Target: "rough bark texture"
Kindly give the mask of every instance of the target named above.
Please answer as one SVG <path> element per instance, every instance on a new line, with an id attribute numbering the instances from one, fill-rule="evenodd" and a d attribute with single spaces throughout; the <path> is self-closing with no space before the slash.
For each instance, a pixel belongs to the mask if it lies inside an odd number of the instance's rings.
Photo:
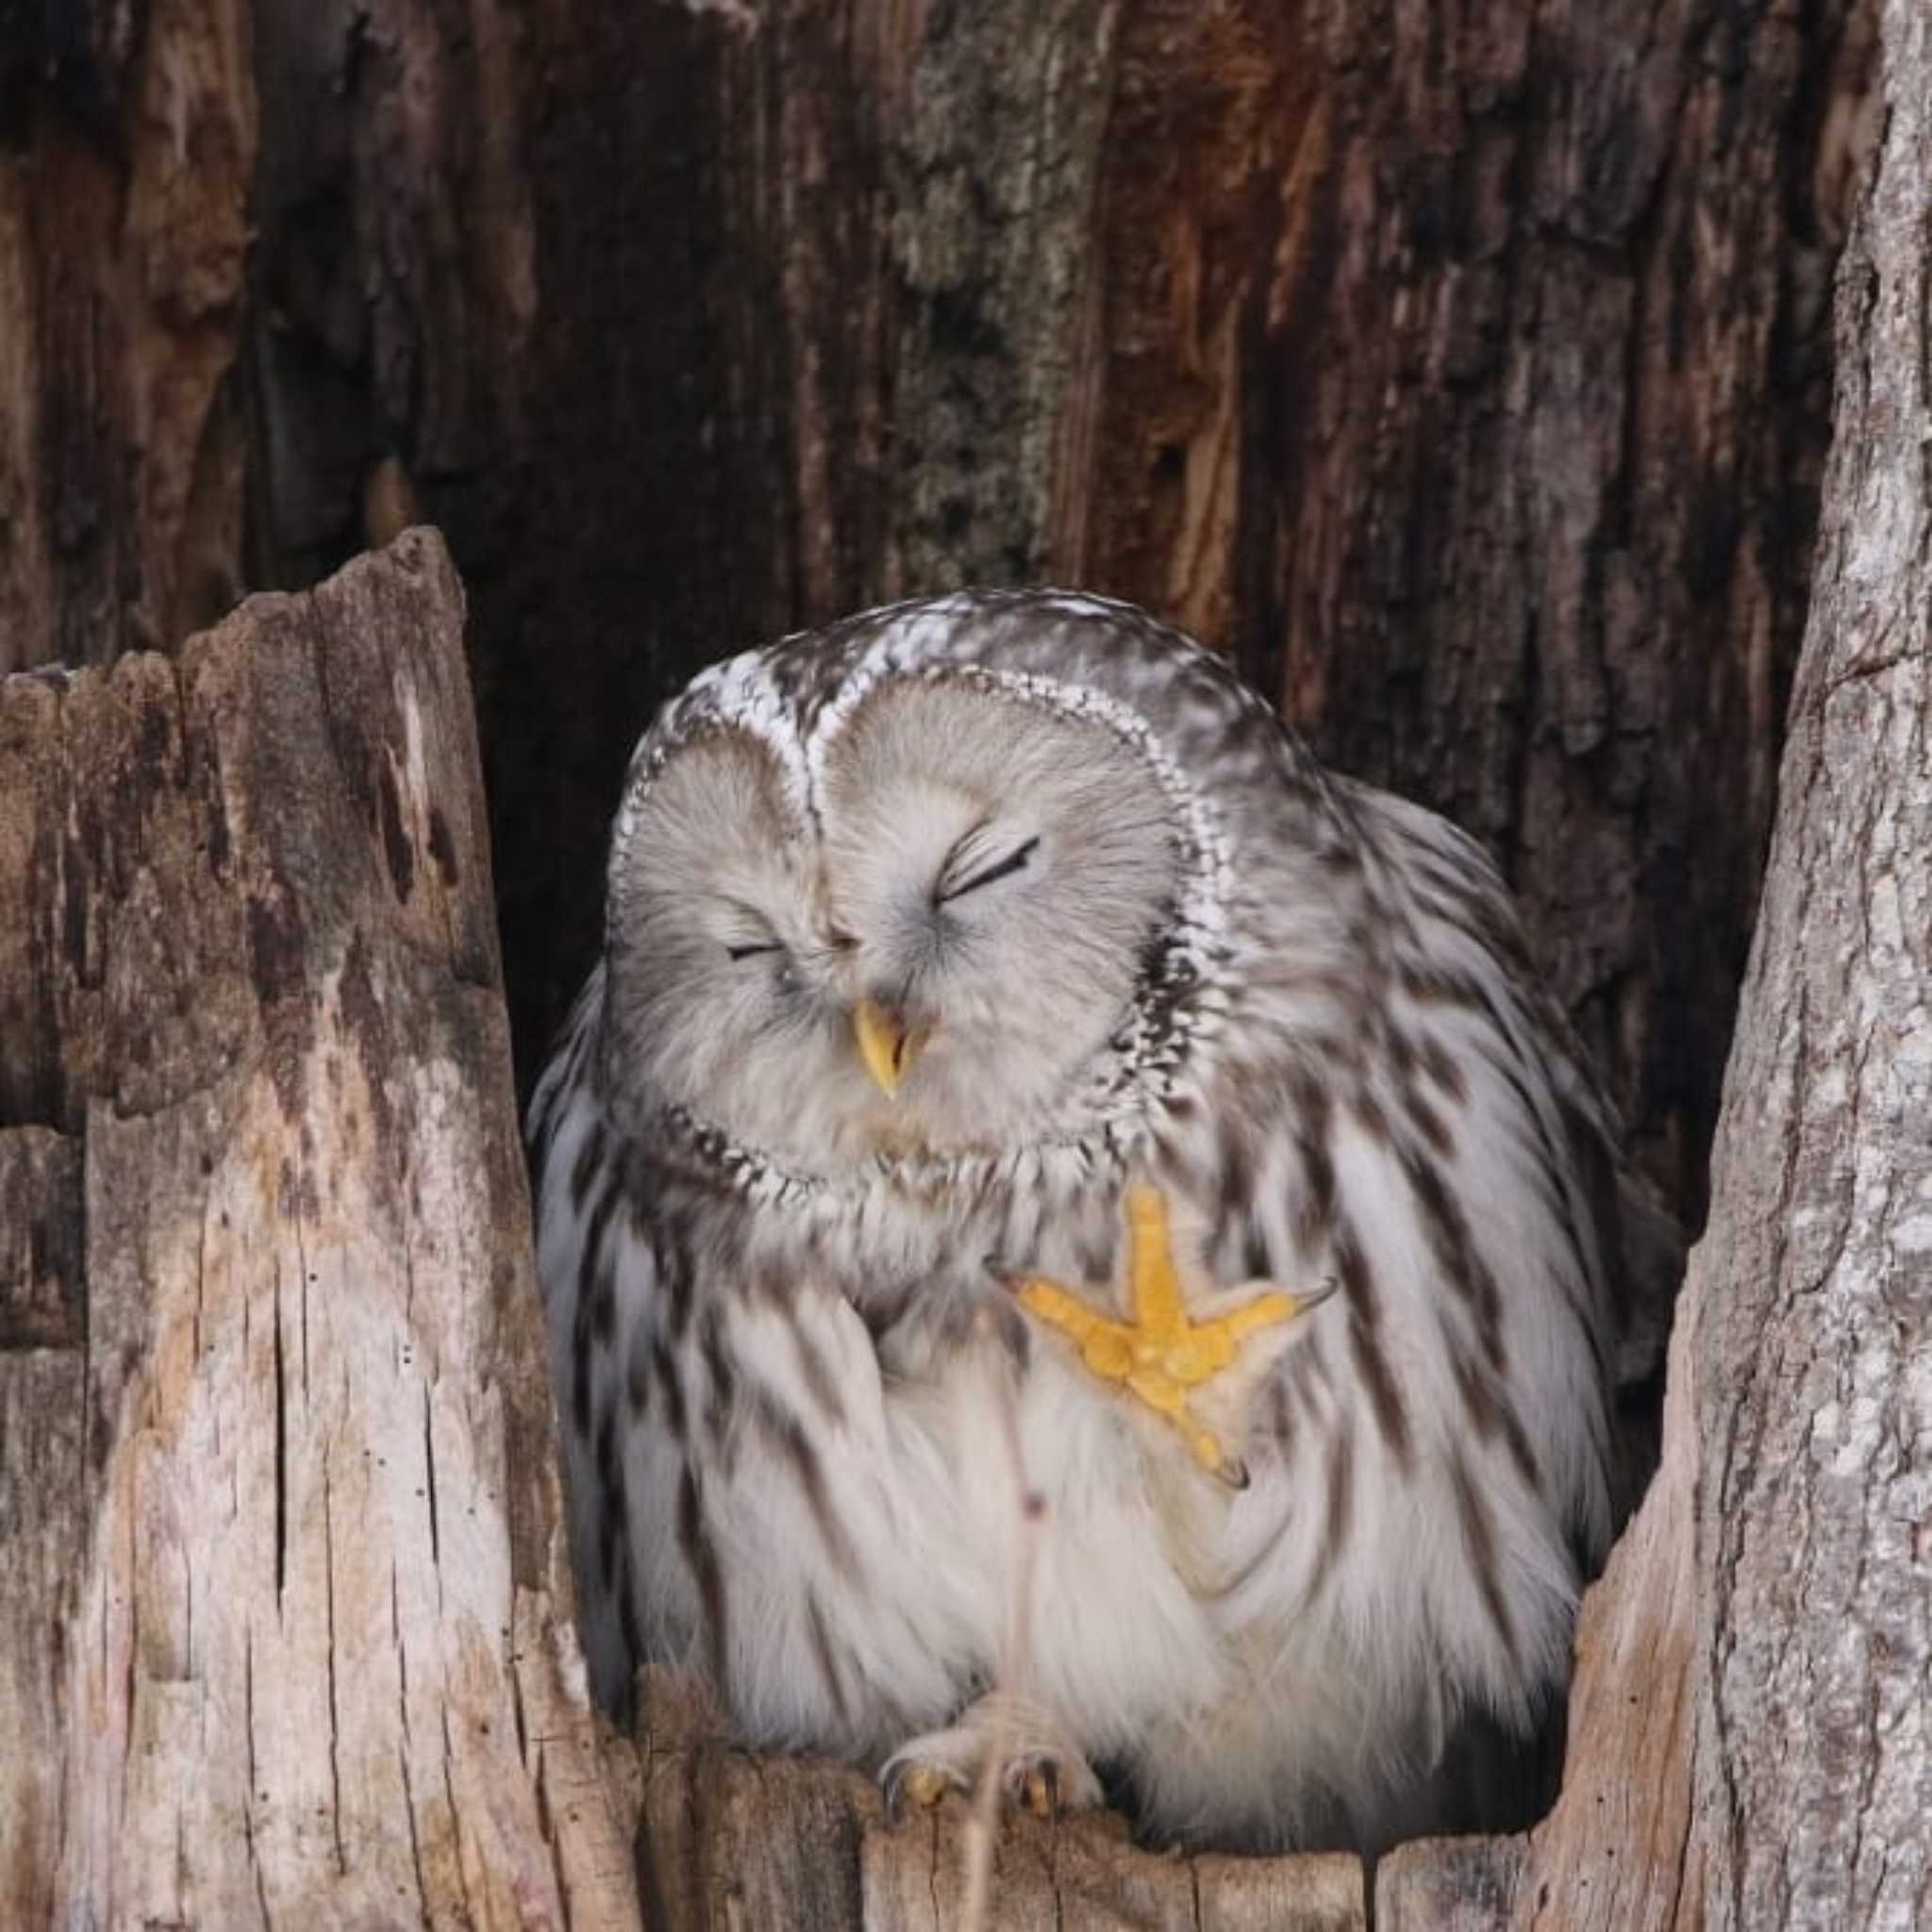
<path id="1" fill-rule="evenodd" d="M 0 0 L 0 673 L 47 659 L 101 664 L 125 649 L 170 646 L 231 606 L 247 579 L 242 546 L 249 455 L 241 356 L 248 270 L 248 203 L 257 156 L 258 108 L 250 65 L 248 0 L 139 0 L 52 7 Z"/>
<path id="2" fill-rule="evenodd" d="M 1814 118 L 1857 78 L 1833 72 L 1849 12 L 1610 0 L 1539 8 L 1341 1 L 1309 20 L 1325 66 L 1301 158 L 1307 187 L 1277 216 L 1274 279 L 1257 285 L 1257 438 L 1241 490 L 1255 587 L 1231 642 L 1336 763 L 1441 808 L 1499 852 L 1571 1008 L 1611 1075 L 1657 1174 L 1694 1213 L 1769 824 L 1781 714 L 1799 640 L 1825 401 L 1824 294 L 1843 220 L 1841 131 Z"/>
<path id="3" fill-rule="evenodd" d="M 1774 849 L 1719 1139 L 1730 1237 L 1699 1321 L 1699 1562 L 1709 1581 L 1698 1736 L 1697 1824 L 1705 1844 L 1707 1924 L 1915 1926 L 1932 1914 L 1932 14 L 1917 0 L 1885 0 L 1885 123 L 1874 189 L 1840 282 L 1837 419 L 1811 627 L 1793 703 Z"/>
<path id="4" fill-rule="evenodd" d="M 1450 809 L 1503 854 L 1567 999 L 1608 1063 L 1658 1178 L 1693 1216 L 1766 833 L 1781 713 L 1800 625 L 1829 375 L 1824 294 L 1864 124 L 1870 0 L 1769 8 L 1730 0 L 1475 0 L 1458 12 L 1419 0 L 1004 0 L 973 8 L 928 0 L 127 0 L 49 9 L 0 4 L 0 663 L 172 641 L 247 586 L 298 584 L 423 513 L 444 526 L 470 587 L 514 1037 L 527 1076 L 596 944 L 602 849 L 625 755 L 658 696 L 720 651 L 885 596 L 977 579 L 1071 578 L 1141 598 L 1233 652 L 1338 763 Z"/>
<path id="5" fill-rule="evenodd" d="M 462 597 L 441 542 L 421 532 L 308 596 L 261 598 L 175 657 L 125 655 L 109 671 L 0 681 L 0 904 L 18 910 L 0 928 L 0 1913 L 8 1924 L 630 1924 L 625 1826 L 606 1790 L 573 1638 L 493 921 L 483 802 L 461 648 Z"/>

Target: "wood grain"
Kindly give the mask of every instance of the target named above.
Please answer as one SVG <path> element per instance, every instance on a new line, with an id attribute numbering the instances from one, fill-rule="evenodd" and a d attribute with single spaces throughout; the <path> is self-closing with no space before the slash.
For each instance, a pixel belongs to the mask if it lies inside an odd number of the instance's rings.
<path id="1" fill-rule="evenodd" d="M 0 940 L 0 1193 L 25 1213 L 0 1304 L 0 1491 L 8 1551 L 0 1597 L 0 1856 L 12 1924 L 630 1924 L 626 1832 L 605 1788 L 573 1641 L 494 932 L 483 808 L 462 653 L 462 595 L 440 541 L 419 531 L 308 595 L 258 598 L 172 659 L 139 654 L 71 677 L 16 676 L 0 685 L 0 902 L 25 909 Z"/>

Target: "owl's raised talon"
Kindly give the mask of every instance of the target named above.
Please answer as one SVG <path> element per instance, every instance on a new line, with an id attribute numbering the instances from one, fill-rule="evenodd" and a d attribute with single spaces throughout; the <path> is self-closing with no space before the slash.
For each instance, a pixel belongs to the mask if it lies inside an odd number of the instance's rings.
<path id="1" fill-rule="evenodd" d="M 1188 1393 L 1233 1366 L 1245 1341 L 1292 1320 L 1334 1292 L 1332 1282 L 1305 1296 L 1272 1288 L 1221 1316 L 1196 1322 L 1188 1313 L 1173 1252 L 1166 1199 L 1156 1186 L 1137 1182 L 1126 1189 L 1124 1204 L 1129 1234 L 1128 1279 L 1133 1316 L 1124 1322 L 1091 1306 L 1083 1296 L 1043 1277 L 1002 1275 L 1026 1312 L 1072 1339 L 1089 1371 L 1104 1381 L 1123 1386 L 1178 1431 L 1200 1467 L 1235 1490 L 1247 1487 L 1245 1465 L 1188 1407 Z"/>

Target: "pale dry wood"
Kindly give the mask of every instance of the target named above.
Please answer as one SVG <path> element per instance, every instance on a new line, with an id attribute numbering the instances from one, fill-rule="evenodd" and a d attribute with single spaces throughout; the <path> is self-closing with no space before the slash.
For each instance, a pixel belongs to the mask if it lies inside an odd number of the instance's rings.
<path id="1" fill-rule="evenodd" d="M 1530 1833 L 1513 1890 L 1514 1911 L 1493 1920 L 1541 1931 L 1661 1932 L 1697 1924 L 1696 1847 L 1690 1838 L 1700 1596 L 1694 1541 L 1698 1362 L 1693 1341 L 1721 1228 L 1693 1257 L 1671 1346 L 1662 1464 L 1641 1508 L 1622 1537 L 1604 1577 L 1587 1598 L 1579 1629 L 1563 1788 L 1550 1816 Z"/>
<path id="2" fill-rule="evenodd" d="M 1509 1923 L 1509 1914 L 1518 1896 L 1525 1845 L 1520 1837 L 1419 1840 L 1397 1848 L 1378 1863 L 1375 1879 L 1375 1925 L 1378 1932 L 1490 1932 Z"/>
<path id="3" fill-rule="evenodd" d="M 643 1824 L 640 1851 L 646 1923 L 675 1932 L 732 1926 L 794 1925 L 804 1932 L 924 1932 L 964 1924 L 969 1805 L 957 1795 L 894 1824 L 887 1818 L 875 1780 L 847 1768 L 802 1759 L 751 1757 L 718 1740 L 715 1717 L 679 1674 L 653 1666 L 641 1678 Z M 1107 1813 L 1041 1820 L 1008 1812 L 995 1838 L 987 1924 L 1048 1932 L 1104 1932 L 1104 1928 L 1148 1928 L 1148 1932 L 1359 1932 L 1365 1924 L 1362 1865 L 1353 1857 L 1326 1856 L 1267 1859 L 1162 1854 L 1133 1845 L 1124 1820 Z"/>
<path id="4" fill-rule="evenodd" d="M 1719 1187 L 1729 1195 L 1729 1239 L 1699 1332 L 1699 1567 L 1705 1586 L 1694 1823 L 1705 1851 L 1707 1924 L 1915 1927 L 1932 1907 L 1932 13 L 1918 0 L 1883 0 L 1884 118 L 1874 178 L 1839 282 L 1837 417 L 1809 634 L 1793 700 L 1777 831 L 1720 1128 Z"/>
<path id="5" fill-rule="evenodd" d="M 0 1571 L 0 1862 L 10 1924 L 634 1924 L 627 1840 L 566 1620 L 569 1604 L 462 640 L 462 595 L 440 541 L 418 531 L 308 596 L 261 598 L 169 660 L 137 655 L 71 678 L 15 677 L 0 687 L 0 903 L 22 909 L 0 936 L 0 1194 L 27 1216 L 0 1295 L 0 1488 L 9 1561 Z"/>

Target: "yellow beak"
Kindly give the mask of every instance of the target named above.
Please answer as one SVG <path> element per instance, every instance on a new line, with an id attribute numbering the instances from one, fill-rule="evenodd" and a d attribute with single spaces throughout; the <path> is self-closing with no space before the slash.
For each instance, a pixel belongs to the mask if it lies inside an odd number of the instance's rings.
<path id="1" fill-rule="evenodd" d="M 877 1001 L 864 997 L 853 1008 L 853 1023 L 858 1047 L 868 1073 L 885 1094 L 892 1097 L 915 1060 L 926 1039 L 924 1030 L 909 1030 L 901 1015 Z"/>

